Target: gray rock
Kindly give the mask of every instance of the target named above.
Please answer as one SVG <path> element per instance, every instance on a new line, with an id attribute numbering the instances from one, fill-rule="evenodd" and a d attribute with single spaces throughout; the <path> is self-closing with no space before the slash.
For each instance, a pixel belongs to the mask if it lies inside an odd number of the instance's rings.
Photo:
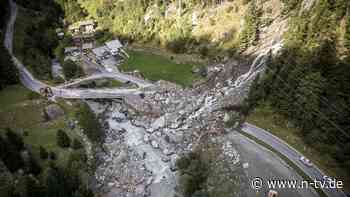
<path id="1" fill-rule="evenodd" d="M 159 145 L 154 139 L 151 143 L 152 147 L 158 149 L 159 147 Z"/>
<path id="2" fill-rule="evenodd" d="M 144 142 L 148 143 L 150 140 L 150 135 L 149 134 L 145 134 L 143 139 L 144 141 Z"/>
<path id="3" fill-rule="evenodd" d="M 47 106 L 46 106 L 44 110 L 45 118 L 47 118 L 47 120 L 54 120 L 62 116 L 64 116 L 64 112 L 60 106 L 56 104 L 51 104 Z"/>

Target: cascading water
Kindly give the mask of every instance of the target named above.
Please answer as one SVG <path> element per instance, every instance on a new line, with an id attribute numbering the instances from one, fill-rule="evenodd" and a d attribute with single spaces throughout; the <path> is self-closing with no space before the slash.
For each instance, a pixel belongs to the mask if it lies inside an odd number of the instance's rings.
<path id="1" fill-rule="evenodd" d="M 281 41 L 277 43 L 266 49 L 256 57 L 250 67 L 249 71 L 246 73 L 237 78 L 237 79 L 234 83 L 234 87 L 238 88 L 245 84 L 249 81 L 253 80 L 257 75 L 265 69 L 265 64 L 269 56 L 270 55 L 274 55 L 275 54 L 281 49 L 283 42 Z"/>

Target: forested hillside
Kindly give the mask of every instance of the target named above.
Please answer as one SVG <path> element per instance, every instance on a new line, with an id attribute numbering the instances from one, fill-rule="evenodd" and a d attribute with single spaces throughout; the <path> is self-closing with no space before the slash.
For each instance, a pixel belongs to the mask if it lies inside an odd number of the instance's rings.
<path id="1" fill-rule="evenodd" d="M 16 0 L 19 7 L 18 18 L 17 16 L 14 40 L 14 52 L 23 63 L 28 66 L 31 71 L 40 79 L 51 79 L 51 58 L 53 58 L 53 51 L 58 44 L 58 39 L 55 30 L 59 25 L 59 18 L 62 13 L 62 10 L 55 0 L 41 0 L 37 1 L 21 0 Z"/>
<path id="2" fill-rule="evenodd" d="M 8 6 L 9 6 L 7 1 L 1 1 L 0 4 L 0 56 L 0 90 L 2 89 L 8 85 L 16 84 L 18 81 L 17 71 L 12 63 L 11 58 L 8 52 L 5 48 L 3 44 L 5 31 L 6 27 L 7 18 L 9 14 L 8 11 Z"/>
<path id="3" fill-rule="evenodd" d="M 166 48 L 176 53 L 196 53 L 205 56 L 216 56 L 221 54 L 228 55 L 242 47 L 247 47 L 247 44 L 240 42 L 254 43 L 247 40 L 253 37 L 258 38 L 257 29 L 259 25 L 265 25 L 271 22 L 273 16 L 276 12 L 270 1 L 267 1 L 264 9 L 270 12 L 260 12 L 261 6 L 256 6 L 256 0 L 249 4 L 249 0 L 219 0 L 211 1 L 189 0 L 168 1 L 150 0 L 124 0 L 126 1 L 112 0 L 105 1 L 99 0 L 59 0 L 61 5 L 63 5 L 68 22 L 73 22 L 82 18 L 93 18 L 97 20 L 101 31 L 106 30 L 130 41 L 136 41 L 142 43 L 146 43 Z M 242 24 L 242 20 L 245 16 L 249 20 L 246 25 Z M 260 17 L 262 18 L 261 24 L 257 21 Z M 241 34 L 242 29 L 245 29 Z"/>
<path id="4" fill-rule="evenodd" d="M 289 31 L 285 37 L 285 45 L 279 56 L 270 59 L 266 73 L 255 85 L 251 92 L 250 102 L 254 105 L 269 105 L 278 113 L 282 114 L 292 121 L 295 126 L 301 129 L 305 142 L 327 155 L 336 159 L 349 173 L 350 167 L 350 74 L 350 61 L 349 50 L 350 26 L 349 1 L 339 1 L 319 0 L 310 12 L 301 12 L 301 1 L 295 1 L 287 11 L 291 14 Z"/>

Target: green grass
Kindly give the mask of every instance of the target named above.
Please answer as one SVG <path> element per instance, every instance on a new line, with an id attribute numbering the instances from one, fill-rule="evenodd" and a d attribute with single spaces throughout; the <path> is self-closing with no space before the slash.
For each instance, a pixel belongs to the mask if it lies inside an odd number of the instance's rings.
<path id="1" fill-rule="evenodd" d="M 24 87 L 20 85 L 15 85 L 13 86 L 9 86 L 4 89 L 0 91 L 0 106 L 1 106 L 0 110 L 2 110 L 8 106 L 11 105 L 18 103 L 27 99 L 27 95 L 31 92 Z"/>
<path id="2" fill-rule="evenodd" d="M 10 128 L 17 132 L 27 132 L 29 136 L 24 136 L 23 138 L 26 144 L 30 145 L 38 158 L 39 152 L 39 147 L 41 146 L 45 147 L 49 151 L 54 151 L 57 156 L 57 162 L 59 166 L 64 166 L 71 150 L 58 147 L 56 143 L 56 133 L 58 129 L 62 129 L 66 131 L 69 136 L 73 139 L 78 137 L 75 132 L 68 129 L 66 125 L 66 118 L 71 116 L 72 112 L 68 111 L 73 107 L 68 108 L 63 106 L 67 117 L 62 117 L 45 123 L 42 114 L 44 108 L 48 103 L 48 101 L 41 99 L 29 100 L 27 95 L 31 92 L 18 84 L 14 86 L 10 86 L 0 92 L 0 135 L 4 130 L 6 128 Z M 41 161 L 44 166 L 47 165 L 47 162 Z M 63 105 L 61 101 L 59 105 Z"/>
<path id="3" fill-rule="evenodd" d="M 305 143 L 301 134 L 301 131 L 294 127 L 288 127 L 288 121 L 282 116 L 273 111 L 271 108 L 265 105 L 261 105 L 254 110 L 247 118 L 247 122 L 253 124 L 270 132 L 280 138 L 286 142 L 291 146 L 300 152 L 308 158 L 314 163 L 323 171 L 330 176 L 334 177 L 338 180 L 342 180 L 344 182 L 345 190 L 350 190 L 350 177 L 347 173 L 345 169 L 342 169 L 334 159 L 328 153 L 320 151 L 309 145 Z"/>
<path id="4" fill-rule="evenodd" d="M 161 79 L 179 84 L 183 86 L 190 86 L 195 80 L 199 80 L 201 78 L 191 72 L 194 65 L 186 64 L 178 64 L 164 57 L 157 55 L 145 52 L 137 51 L 128 51 L 130 58 L 125 61 L 120 67 L 123 71 L 130 71 L 137 70 L 141 72 L 147 79 L 156 81 Z"/>
<path id="5" fill-rule="evenodd" d="M 99 79 L 91 81 L 81 84 L 80 87 L 82 88 L 86 87 L 93 88 L 115 88 L 124 86 L 125 84 L 119 81 L 112 79 Z"/>

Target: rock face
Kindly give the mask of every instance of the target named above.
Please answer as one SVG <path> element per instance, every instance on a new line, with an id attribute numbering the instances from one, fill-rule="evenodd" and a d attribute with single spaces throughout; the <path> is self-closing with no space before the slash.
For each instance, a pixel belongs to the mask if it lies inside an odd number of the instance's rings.
<path id="1" fill-rule="evenodd" d="M 44 110 L 44 113 L 48 121 L 49 120 L 54 120 L 62 116 L 64 116 L 64 112 L 60 106 L 56 104 L 51 104 L 47 106 L 46 106 Z"/>

